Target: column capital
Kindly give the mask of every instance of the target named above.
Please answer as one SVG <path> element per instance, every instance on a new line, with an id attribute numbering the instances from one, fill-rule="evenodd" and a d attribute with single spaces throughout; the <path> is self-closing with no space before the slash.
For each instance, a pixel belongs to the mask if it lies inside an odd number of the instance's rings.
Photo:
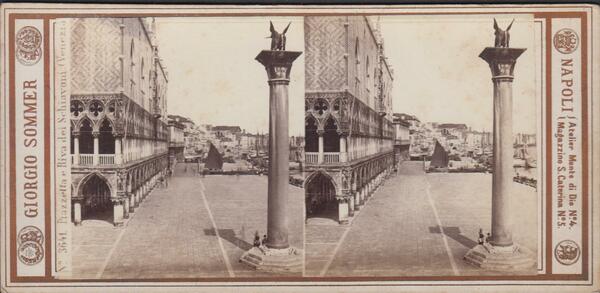
<path id="1" fill-rule="evenodd" d="M 84 199 L 84 197 L 80 196 L 72 196 L 71 200 L 75 203 L 83 203 Z"/>
<path id="2" fill-rule="evenodd" d="M 125 201 L 124 197 L 120 197 L 121 196 L 117 197 L 113 197 L 110 199 L 113 204 L 119 204 L 117 205 L 124 204 L 124 199 Z"/>
<path id="3" fill-rule="evenodd" d="M 349 136 L 349 130 L 347 129 L 338 129 L 337 131 L 338 135 L 339 135 L 344 138 L 348 138 L 346 137 Z"/>
<path id="4" fill-rule="evenodd" d="M 480 53 L 479 57 L 486 61 L 489 65 L 492 72 L 493 79 L 498 78 L 499 81 L 512 81 L 513 73 L 517 58 L 527 49 L 523 48 L 507 48 L 491 47 L 487 47 Z"/>
<path id="5" fill-rule="evenodd" d="M 81 133 L 80 131 L 72 131 L 71 134 L 73 138 L 79 138 L 79 137 Z"/>
<path id="6" fill-rule="evenodd" d="M 98 138 L 100 133 L 99 131 L 92 131 L 92 135 L 94 138 Z"/>
<path id="7" fill-rule="evenodd" d="M 264 66 L 267 72 L 270 85 L 277 84 L 289 84 L 290 74 L 292 64 L 303 52 L 289 51 L 279 51 L 263 50 L 257 55 L 255 59 Z"/>

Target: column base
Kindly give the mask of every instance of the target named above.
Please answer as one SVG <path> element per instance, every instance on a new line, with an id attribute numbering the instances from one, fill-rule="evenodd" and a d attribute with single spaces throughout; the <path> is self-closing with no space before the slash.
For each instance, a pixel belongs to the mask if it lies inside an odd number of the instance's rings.
<path id="1" fill-rule="evenodd" d="M 478 245 L 469 250 L 464 257 L 465 262 L 486 270 L 497 271 L 509 271 L 516 274 L 536 274 L 536 256 L 528 249 L 516 244 L 506 247 L 494 246 L 488 243 L 482 245 Z"/>
<path id="2" fill-rule="evenodd" d="M 285 274 L 301 274 L 303 266 L 303 258 L 302 251 L 293 247 L 282 249 L 275 249 L 264 246 L 253 247 L 242 255 L 239 261 L 251 267 L 256 270 L 272 273 Z"/>

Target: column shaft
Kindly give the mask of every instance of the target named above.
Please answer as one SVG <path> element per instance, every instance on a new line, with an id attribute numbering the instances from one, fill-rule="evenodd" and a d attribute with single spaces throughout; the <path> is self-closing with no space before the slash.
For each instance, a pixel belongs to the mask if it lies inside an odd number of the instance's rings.
<path id="1" fill-rule="evenodd" d="M 73 136 L 74 144 L 74 157 L 73 164 L 75 165 L 79 165 L 79 136 Z"/>
<path id="2" fill-rule="evenodd" d="M 93 136 L 93 165 L 98 165 L 99 161 L 99 140 L 98 135 L 96 132 Z"/>
<path id="3" fill-rule="evenodd" d="M 115 164 L 121 164 L 122 162 L 122 147 L 121 138 L 119 137 L 118 136 L 115 140 Z"/>
<path id="4" fill-rule="evenodd" d="M 323 133 L 321 132 L 319 133 L 318 134 L 318 164 L 322 164 L 324 161 L 324 142 Z"/>
<path id="5" fill-rule="evenodd" d="M 509 246 L 513 244 L 510 226 L 510 195 L 511 191 L 513 167 L 512 122 L 512 82 L 506 79 L 496 79 L 494 82 L 494 118 L 493 125 L 494 129 L 493 138 L 493 144 L 494 170 L 493 174 L 492 213 L 492 237 L 490 241 L 493 245 L 500 246 Z"/>
<path id="6" fill-rule="evenodd" d="M 342 135 L 340 138 L 340 162 L 347 162 L 347 145 L 346 136 Z"/>
<path id="7" fill-rule="evenodd" d="M 287 213 L 287 193 L 289 178 L 289 171 L 288 104 L 288 85 L 289 81 L 279 81 L 277 82 L 270 82 L 270 114 L 269 137 L 269 164 L 268 197 L 268 237 L 267 246 L 271 248 L 286 248 L 289 246 L 288 239 L 288 233 L 286 213 Z"/>

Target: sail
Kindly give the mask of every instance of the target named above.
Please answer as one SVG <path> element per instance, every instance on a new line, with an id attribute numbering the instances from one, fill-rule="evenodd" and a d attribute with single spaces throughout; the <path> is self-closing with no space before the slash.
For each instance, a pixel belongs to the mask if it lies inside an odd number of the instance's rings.
<path id="1" fill-rule="evenodd" d="M 447 168 L 449 160 L 448 155 L 446 151 L 441 144 L 437 141 L 436 142 L 436 143 L 434 151 L 432 155 L 430 167 L 435 168 Z"/>
<path id="2" fill-rule="evenodd" d="M 206 159 L 205 168 L 212 170 L 221 170 L 223 165 L 223 160 L 222 156 L 216 148 L 211 142 L 210 144 L 210 148 Z"/>

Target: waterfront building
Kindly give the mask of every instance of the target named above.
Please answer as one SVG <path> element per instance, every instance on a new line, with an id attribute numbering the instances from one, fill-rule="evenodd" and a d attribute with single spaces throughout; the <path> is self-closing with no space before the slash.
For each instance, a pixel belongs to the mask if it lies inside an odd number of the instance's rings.
<path id="1" fill-rule="evenodd" d="M 158 49 L 154 38 L 153 19 L 145 18 L 81 18 L 71 21 L 71 86 L 70 109 L 71 116 L 72 192 L 73 222 L 79 225 L 83 219 L 97 218 L 109 221 L 116 225 L 120 225 L 152 189 L 160 175 L 168 166 L 168 150 L 167 101 L 166 92 L 168 80 L 166 71 L 158 56 Z"/>
<path id="2" fill-rule="evenodd" d="M 364 205 L 366 199 L 392 170 L 394 162 L 394 127 L 392 123 L 392 90 L 393 72 L 388 63 L 384 53 L 384 42 L 370 18 L 363 16 L 304 17 L 305 47 L 305 165 L 306 178 L 305 182 L 307 217 L 328 217 L 346 224 L 353 213 Z"/>
<path id="3" fill-rule="evenodd" d="M 184 132 L 185 126 L 173 119 L 172 120 L 169 114 L 168 124 L 169 132 L 169 165 L 171 169 L 174 167 L 177 162 L 184 162 L 184 151 L 185 145 Z"/>
<path id="4" fill-rule="evenodd" d="M 409 159 L 409 150 L 411 143 L 410 127 L 412 126 L 408 119 L 413 117 L 408 115 L 404 114 L 393 113 L 393 122 L 395 133 L 394 145 L 395 163 L 397 164 L 402 161 Z"/>

